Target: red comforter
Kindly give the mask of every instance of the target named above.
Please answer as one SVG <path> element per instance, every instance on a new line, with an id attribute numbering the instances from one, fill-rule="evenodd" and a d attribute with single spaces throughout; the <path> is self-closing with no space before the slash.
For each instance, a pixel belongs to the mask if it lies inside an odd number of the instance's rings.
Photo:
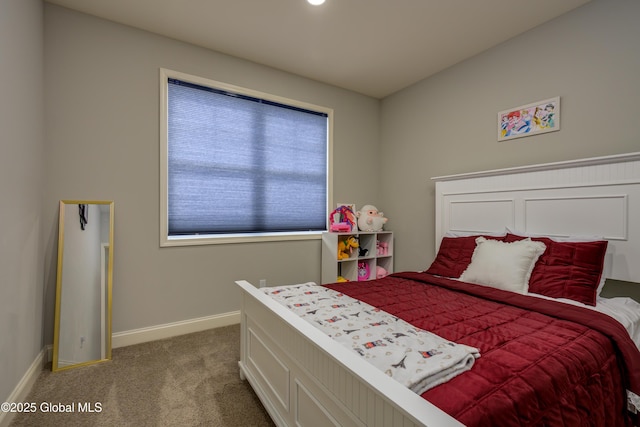
<path id="1" fill-rule="evenodd" d="M 469 427 L 480 426 L 631 426 L 632 422 L 626 409 L 626 388 L 640 394 L 640 353 L 621 324 L 605 315 L 582 308 L 476 285 L 467 284 L 422 273 L 398 273 L 376 281 L 339 283 L 326 286 L 378 307 L 419 327 L 437 334 L 449 340 L 479 348 L 481 355 L 472 370 L 426 392 L 422 396 Z"/>

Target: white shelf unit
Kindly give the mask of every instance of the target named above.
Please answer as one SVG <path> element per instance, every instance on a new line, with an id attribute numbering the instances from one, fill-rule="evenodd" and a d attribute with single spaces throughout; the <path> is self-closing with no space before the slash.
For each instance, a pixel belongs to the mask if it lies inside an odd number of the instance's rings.
<path id="1" fill-rule="evenodd" d="M 385 269 L 389 273 L 393 273 L 393 232 L 389 231 L 367 232 L 360 231 L 356 232 L 348 233 L 325 232 L 322 236 L 322 283 L 332 283 L 337 282 L 339 275 L 350 281 L 358 281 L 358 263 L 363 262 L 367 264 L 369 268 L 369 279 L 376 279 L 376 267 L 380 266 Z M 354 250 L 349 258 L 340 260 L 338 258 L 338 243 L 348 238 L 350 236 L 354 236 L 359 242 L 360 247 Z M 386 245 L 387 249 L 386 253 L 382 254 L 378 254 L 377 242 L 381 242 Z M 359 257 L 360 249 L 365 249 L 366 253 Z"/>

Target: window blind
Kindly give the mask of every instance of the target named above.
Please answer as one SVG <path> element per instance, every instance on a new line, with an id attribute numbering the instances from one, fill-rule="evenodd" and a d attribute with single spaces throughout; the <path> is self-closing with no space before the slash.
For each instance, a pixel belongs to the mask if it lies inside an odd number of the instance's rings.
<path id="1" fill-rule="evenodd" d="M 260 233 L 311 231 L 325 230 L 328 204 L 327 174 L 328 120 L 325 113 L 311 111 L 274 102 L 201 86 L 174 79 L 168 79 L 168 236 L 211 234 Z"/>

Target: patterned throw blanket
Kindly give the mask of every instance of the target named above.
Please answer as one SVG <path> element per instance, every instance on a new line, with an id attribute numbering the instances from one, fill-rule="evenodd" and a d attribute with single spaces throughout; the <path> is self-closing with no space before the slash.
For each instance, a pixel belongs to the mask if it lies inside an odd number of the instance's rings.
<path id="1" fill-rule="evenodd" d="M 264 292 L 337 341 L 352 349 L 369 362 L 416 393 L 420 394 L 470 369 L 473 365 L 476 358 L 480 357 L 479 350 L 469 346 L 453 343 L 427 331 L 419 329 L 404 321 L 379 309 L 343 294 L 310 282 L 305 284 L 268 288 L 263 288 Z"/>

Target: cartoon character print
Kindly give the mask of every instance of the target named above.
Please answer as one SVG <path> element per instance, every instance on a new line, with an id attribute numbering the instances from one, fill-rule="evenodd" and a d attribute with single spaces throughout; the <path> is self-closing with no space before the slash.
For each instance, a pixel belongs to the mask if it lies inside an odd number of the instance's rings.
<path id="1" fill-rule="evenodd" d="M 386 346 L 386 344 L 382 341 L 384 340 L 377 340 L 375 341 L 367 342 L 362 345 L 367 349 L 370 349 L 376 347 L 382 346 Z"/>
<path id="2" fill-rule="evenodd" d="M 529 110 L 525 109 L 520 111 L 514 112 L 514 119 L 515 119 L 512 127 L 510 131 L 510 135 L 515 135 L 527 133 L 531 131 L 531 125 L 532 115 Z"/>
<path id="3" fill-rule="evenodd" d="M 528 133 L 532 131 L 532 122 L 534 118 L 534 113 L 532 109 L 524 109 L 522 110 L 518 110 L 512 111 L 505 115 L 502 115 L 500 124 L 501 128 L 501 133 L 503 137 Z"/>
<path id="4" fill-rule="evenodd" d="M 430 358 L 436 355 L 442 354 L 442 351 L 440 351 L 436 349 L 432 349 L 432 350 L 423 351 L 419 351 L 419 352 L 423 358 Z"/>
<path id="5" fill-rule="evenodd" d="M 380 322 L 370 323 L 369 324 L 369 325 L 375 327 L 377 326 L 388 325 L 388 323 L 384 321 L 378 321 Z"/>

